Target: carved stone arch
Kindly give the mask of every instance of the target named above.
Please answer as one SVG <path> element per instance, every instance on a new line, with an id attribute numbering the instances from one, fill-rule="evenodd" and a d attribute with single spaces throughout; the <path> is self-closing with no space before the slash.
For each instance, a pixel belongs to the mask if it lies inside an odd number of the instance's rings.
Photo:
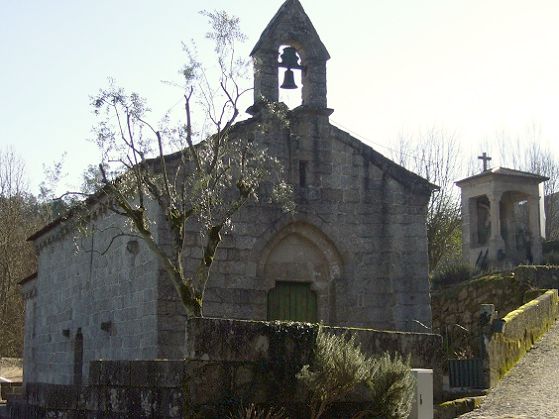
<path id="1" fill-rule="evenodd" d="M 339 251 L 327 235 L 314 225 L 299 221 L 295 221 L 285 226 L 278 231 L 268 240 L 259 253 L 259 258 L 257 264 L 257 275 L 258 287 L 265 290 L 269 293 L 280 284 L 308 284 L 311 290 L 316 296 L 316 320 L 331 323 L 336 321 L 335 307 L 336 303 L 335 293 L 336 287 L 336 281 L 343 277 L 343 261 Z"/>
<path id="2" fill-rule="evenodd" d="M 258 267 L 262 260 L 262 256 L 271 243 L 273 239 L 281 233 L 285 229 L 294 225 L 306 225 L 315 230 L 331 244 L 331 248 L 335 250 L 343 268 L 340 277 L 344 278 L 353 276 L 353 271 L 352 267 L 353 261 L 353 254 L 343 243 L 338 240 L 338 230 L 313 213 L 298 212 L 295 214 L 285 215 L 278 219 L 259 237 L 254 246 L 250 261 L 255 263 Z M 256 274 L 261 274 L 258 270 Z"/>

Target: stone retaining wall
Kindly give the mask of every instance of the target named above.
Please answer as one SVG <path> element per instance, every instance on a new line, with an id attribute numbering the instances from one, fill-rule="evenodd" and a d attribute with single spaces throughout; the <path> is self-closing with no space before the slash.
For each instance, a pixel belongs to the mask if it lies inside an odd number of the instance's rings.
<path id="1" fill-rule="evenodd" d="M 303 323 L 241 321 L 237 320 L 197 318 L 187 321 L 187 336 L 186 351 L 187 357 L 194 359 L 204 359 L 213 361 L 236 362 L 265 360 L 278 368 L 278 373 L 294 376 L 300 367 L 309 362 L 319 326 Z M 434 334 L 386 331 L 369 329 L 328 327 L 324 326 L 325 331 L 331 333 L 347 333 L 355 334 L 364 352 L 370 355 L 386 352 L 401 354 L 404 358 L 410 355 L 412 368 L 424 368 L 433 369 L 434 397 L 437 401 L 441 398 L 443 357 L 442 338 Z"/>
<path id="2" fill-rule="evenodd" d="M 492 274 L 477 278 L 452 286 L 432 291 L 431 296 L 433 319 L 433 331 L 447 337 L 450 355 L 457 348 L 462 349 L 466 348 L 464 356 L 480 356 L 480 342 L 482 334 L 478 319 L 480 304 L 493 304 L 499 317 L 503 317 L 520 306 L 543 293 L 542 289 L 559 289 L 559 266 L 535 265 L 526 265 L 515 268 L 513 272 Z"/>
<path id="3" fill-rule="evenodd" d="M 530 289 L 530 285 L 511 274 L 493 274 L 465 282 L 451 287 L 433 291 L 431 296 L 433 319 L 433 331 L 447 337 L 450 355 L 457 349 L 465 350 L 465 356 L 479 356 L 480 348 L 481 330 L 479 324 L 479 309 L 481 304 L 494 304 L 499 316 L 503 316 L 525 303 L 524 294 Z"/>
<path id="4" fill-rule="evenodd" d="M 22 358 L 12 358 L 2 357 L 0 360 L 0 400 L 6 400 L 8 395 L 19 392 L 22 385 Z"/>
<path id="5" fill-rule="evenodd" d="M 35 418 L 54 417 L 62 419 L 149 418 L 223 419 L 252 403 L 262 406 L 281 405 L 292 419 L 308 419 L 304 390 L 299 386 L 287 386 L 281 379 L 274 380 L 275 372 L 270 371 L 265 364 L 249 362 L 175 361 L 97 361 L 90 364 L 92 382 L 86 387 L 46 384 L 31 384 L 27 386 L 26 398 L 9 404 L 11 418 Z M 365 402 L 355 400 L 337 404 L 324 418 L 350 417 L 365 406 Z"/>
<path id="6" fill-rule="evenodd" d="M 22 382 L 0 382 L 0 400 L 6 400 L 12 395 L 21 393 L 22 389 Z"/>
<path id="7" fill-rule="evenodd" d="M 524 266 L 519 266 L 514 270 L 514 274 L 517 279 L 530 285 L 536 288 L 555 289 L 559 289 L 559 266 L 551 265 L 526 265 Z"/>
<path id="8" fill-rule="evenodd" d="M 558 312 L 558 291 L 554 289 L 546 292 L 542 295 L 511 312 L 504 317 L 493 322 L 493 333 L 484 339 L 484 373 L 486 377 L 488 388 L 494 386 L 501 377 L 509 371 L 532 346 L 536 340 L 544 334 L 556 321 Z"/>
<path id="9" fill-rule="evenodd" d="M 27 417 L 89 418 L 150 417 L 222 418 L 240 406 L 253 403 L 286 407 L 290 418 L 307 418 L 305 391 L 294 376 L 304 364 L 310 363 L 319 325 L 299 323 L 241 321 L 201 318 L 188 321 L 186 331 L 187 339 L 185 347 L 190 359 L 185 360 L 123 361 L 91 361 L 88 385 L 83 387 L 29 382 L 22 398 L 10 402 L 12 418 Z M 330 333 L 351 333 L 356 335 L 364 351 L 369 354 L 379 354 L 385 351 L 411 356 L 412 367 L 434 369 L 434 398 L 439 401 L 441 390 L 442 343 L 439 335 L 323 327 Z M 330 412 L 333 417 L 352 417 L 349 413 L 360 407 L 363 400 L 356 399 L 339 404 Z"/>

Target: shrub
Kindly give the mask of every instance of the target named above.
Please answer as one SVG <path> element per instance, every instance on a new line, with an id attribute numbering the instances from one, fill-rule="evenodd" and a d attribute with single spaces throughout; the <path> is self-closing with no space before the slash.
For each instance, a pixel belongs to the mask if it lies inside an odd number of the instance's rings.
<path id="1" fill-rule="evenodd" d="M 384 353 L 383 355 L 371 361 L 372 367 L 370 377 L 367 379 L 366 384 L 372 401 L 366 413 L 374 417 L 381 417 L 387 419 L 404 419 L 409 416 L 414 395 L 415 381 L 411 371 L 409 356 L 405 362 L 398 354 L 392 359 L 389 353 Z"/>
<path id="2" fill-rule="evenodd" d="M 283 409 L 278 409 L 272 408 L 266 409 L 257 407 L 253 404 L 246 408 L 241 407 L 236 414 L 229 415 L 228 419 L 288 419 Z"/>
<path id="3" fill-rule="evenodd" d="M 355 336 L 347 337 L 347 335 L 333 335 L 325 333 L 319 326 L 314 352 L 314 357 L 312 367 L 308 365 L 303 366 L 297 377 L 307 388 L 310 394 L 311 419 L 316 419 L 321 417 L 331 403 L 342 398 L 352 391 L 357 385 L 366 381 L 370 373 L 370 361 L 361 351 L 359 344 L 355 342 Z"/>
<path id="4" fill-rule="evenodd" d="M 431 282 L 434 287 L 437 287 L 453 285 L 471 279 L 473 272 L 471 267 L 463 261 L 445 264 L 436 270 L 432 275 Z"/>
<path id="5" fill-rule="evenodd" d="M 392 358 L 388 353 L 376 358 L 369 358 L 364 355 L 354 336 L 341 335 L 337 336 L 325 333 L 321 326 L 318 332 L 312 367 L 306 364 L 296 376 L 309 390 L 310 397 L 311 419 L 319 419 L 333 402 L 343 399 L 360 384 L 365 384 L 371 401 L 366 411 L 359 412 L 352 418 L 381 417 L 388 419 L 406 419 L 410 413 L 414 390 L 414 379 L 411 372 L 409 358 L 405 362 L 398 354 Z"/>

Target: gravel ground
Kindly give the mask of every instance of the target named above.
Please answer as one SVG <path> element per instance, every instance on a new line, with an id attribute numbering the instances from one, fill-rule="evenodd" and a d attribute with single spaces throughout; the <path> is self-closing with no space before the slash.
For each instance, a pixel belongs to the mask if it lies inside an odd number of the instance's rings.
<path id="1" fill-rule="evenodd" d="M 485 402 L 480 408 L 459 417 L 461 419 L 506 419 L 519 418 L 542 419 L 559 419 L 559 321 L 550 330 L 541 340 L 540 339 L 524 357 L 487 396 Z"/>

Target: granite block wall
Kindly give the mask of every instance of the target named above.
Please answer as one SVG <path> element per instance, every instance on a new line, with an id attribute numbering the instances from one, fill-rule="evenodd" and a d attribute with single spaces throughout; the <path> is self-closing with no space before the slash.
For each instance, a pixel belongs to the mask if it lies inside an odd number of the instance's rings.
<path id="1" fill-rule="evenodd" d="M 519 266 L 514 269 L 514 274 L 517 279 L 526 283 L 535 288 L 559 289 L 559 266 L 553 265 L 522 265 L 524 266 Z"/>
<path id="2" fill-rule="evenodd" d="M 245 207 L 235 215 L 232 231 L 225 233 L 211 271 L 205 297 L 204 315 L 238 319 L 267 320 L 268 292 L 280 281 L 309 282 L 318 302 L 318 320 L 331 325 L 414 331 L 431 331 L 431 314 L 427 265 L 425 214 L 430 188 L 428 184 L 329 123 L 327 115 L 300 109 L 291 112 L 289 128 L 276 125 L 264 135 L 254 128 L 258 118 L 242 125 L 237 135 L 251 135 L 284 163 L 288 180 L 294 185 L 296 210 L 294 214 L 285 214 L 273 203 L 263 200 Z M 121 219 L 114 214 L 101 211 L 89 227 L 95 226 L 93 233 L 82 237 L 69 220 L 35 240 L 39 253 L 39 276 L 34 282 L 35 296 L 27 300 L 28 318 L 26 358 L 32 366 L 28 380 L 64 384 L 76 382 L 76 359 L 81 357 L 83 379 L 87 378 L 87 362 L 96 359 L 139 359 L 160 358 L 179 359 L 184 356 L 184 311 L 172 284 L 154 256 L 139 239 L 116 237 L 123 227 Z M 194 219 L 186 227 L 185 272 L 191 275 L 202 255 L 202 242 Z M 151 202 L 150 212 L 162 245 L 168 241 L 159 209 Z M 83 355 L 77 355 L 77 342 L 83 338 Z M 305 182 L 301 184 L 301 170 L 306 170 Z M 298 265 L 290 252 L 302 258 Z"/>
<path id="3" fill-rule="evenodd" d="M 479 356 L 482 331 L 482 327 L 479 322 L 480 306 L 484 304 L 494 304 L 498 317 L 503 317 L 520 306 L 544 293 L 546 289 L 557 288 L 559 275 L 557 267 L 537 265 L 516 267 L 513 272 L 507 272 L 491 274 L 458 284 L 432 291 L 431 298 L 433 317 L 433 332 L 447 337 L 451 349 L 467 350 L 463 355 L 470 356 Z"/>
<path id="4" fill-rule="evenodd" d="M 518 279 L 514 274 L 498 273 L 489 275 L 449 287 L 432 291 L 433 331 L 447 337 L 452 350 L 463 350 L 467 356 L 479 356 L 482 331 L 479 321 L 480 304 L 494 304 L 499 316 L 503 316 L 525 303 L 524 294 L 531 289 L 528 283 Z M 453 353 L 448 355 L 453 357 Z"/>
<path id="5" fill-rule="evenodd" d="M 242 362 L 263 360 L 268 363 L 272 369 L 276 368 L 278 376 L 292 377 L 303 365 L 310 362 L 313 348 L 319 326 L 305 323 L 244 321 L 225 319 L 196 318 L 188 320 L 186 330 L 186 358 L 228 362 Z M 349 333 L 356 336 L 363 352 L 369 355 L 379 355 L 385 352 L 393 354 L 397 353 L 405 357 L 410 356 L 412 368 L 425 368 L 433 370 L 434 399 L 440 399 L 442 390 L 443 349 L 441 336 L 436 334 L 383 331 L 369 329 L 328 327 L 324 326 L 324 331 L 328 333 Z"/>
<path id="6" fill-rule="evenodd" d="M 188 322 L 187 351 L 191 357 L 185 360 L 119 361 L 91 361 L 88 380 L 82 386 L 57 384 L 27 383 L 23 397 L 10 401 L 9 409 L 13 417 L 104 418 L 126 417 L 143 418 L 223 418 L 252 403 L 264 406 L 272 405 L 285 408 L 290 418 L 309 418 L 306 391 L 299 383 L 295 375 L 303 365 L 310 363 L 318 326 L 301 323 L 238 321 L 218 319 L 193 319 Z M 412 367 L 430 368 L 434 370 L 434 397 L 438 400 L 441 394 L 441 336 L 427 334 L 386 332 L 372 330 L 324 328 L 328 333 L 351 333 L 356 335 L 364 351 L 369 354 L 380 354 L 385 351 L 411 355 Z M 357 392 L 333 407 L 325 417 L 330 418 L 351 417 L 366 406 L 368 399 L 366 393 Z"/>
<path id="7" fill-rule="evenodd" d="M 121 217 L 106 211 L 87 224 L 88 231 L 82 234 L 71 221 L 60 224 L 35 240 L 38 256 L 38 277 L 23 287 L 26 296 L 25 381 L 64 384 L 70 384 L 87 379 L 89 362 L 96 359 L 147 359 L 157 357 L 157 284 L 158 262 L 139 238 L 117 237 L 125 228 Z"/>
<path id="8" fill-rule="evenodd" d="M 426 207 L 430 192 L 429 184 L 395 164 L 343 131 L 331 125 L 325 115 L 300 108 L 291 111 L 289 127 L 275 126 L 263 135 L 256 130 L 257 118 L 246 123 L 237 135 L 252 135 L 272 154 L 278 157 L 286 170 L 286 177 L 294 187 L 296 209 L 294 214 L 283 214 L 279 208 L 263 199 L 257 204 L 246 205 L 233 219 L 233 229 L 225 234 L 215 258 L 205 296 L 204 316 L 261 320 L 267 320 L 267 296 L 277 281 L 309 281 L 317 294 L 319 320 L 331 325 L 428 332 L 431 326 L 431 314 L 428 275 L 426 220 Z M 284 265 L 285 275 L 270 275 L 269 264 L 281 252 L 282 240 L 294 240 L 295 236 L 309 245 L 301 244 L 299 253 L 309 256 L 321 251 L 327 271 L 322 278 L 317 269 L 307 276 L 294 272 L 296 261 Z M 196 221 L 186 226 L 188 248 L 185 253 L 186 274 L 192 273 L 201 257 L 203 241 L 199 236 Z M 168 295 L 170 308 L 175 300 L 175 309 L 165 315 L 178 318 L 184 314 L 170 284 L 160 280 L 160 295 Z M 184 337 L 178 329 L 168 340 L 179 343 Z M 180 353 L 172 351 L 161 356 L 178 357 Z M 301 170 L 305 170 L 305 183 L 301 184 Z"/>

